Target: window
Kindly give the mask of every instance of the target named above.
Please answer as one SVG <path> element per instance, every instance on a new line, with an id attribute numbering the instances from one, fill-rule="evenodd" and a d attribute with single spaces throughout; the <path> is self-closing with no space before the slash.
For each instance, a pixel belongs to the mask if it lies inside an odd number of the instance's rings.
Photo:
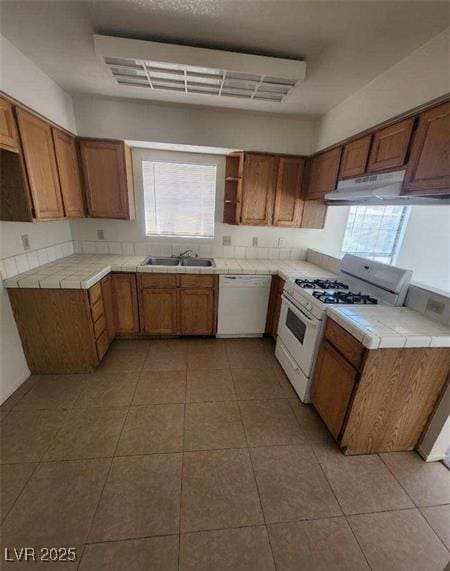
<path id="1" fill-rule="evenodd" d="M 214 236 L 215 193 L 216 189 L 216 166 L 197 164 L 185 164 L 166 162 L 142 161 L 145 214 L 146 235 L 213 238 Z"/>
<path id="2" fill-rule="evenodd" d="M 342 253 L 349 253 L 372 259 L 389 264 L 393 263 L 402 240 L 409 209 L 403 206 L 351 206 L 343 242 Z"/>

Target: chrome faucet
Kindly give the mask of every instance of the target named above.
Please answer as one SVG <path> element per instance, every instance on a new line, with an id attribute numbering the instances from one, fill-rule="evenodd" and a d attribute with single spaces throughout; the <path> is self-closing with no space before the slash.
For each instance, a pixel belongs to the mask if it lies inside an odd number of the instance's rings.
<path id="1" fill-rule="evenodd" d="M 198 255 L 193 253 L 195 252 L 194 251 L 190 249 L 189 249 L 184 252 L 180 254 L 177 257 L 181 259 L 185 259 L 191 257 L 198 257 Z"/>

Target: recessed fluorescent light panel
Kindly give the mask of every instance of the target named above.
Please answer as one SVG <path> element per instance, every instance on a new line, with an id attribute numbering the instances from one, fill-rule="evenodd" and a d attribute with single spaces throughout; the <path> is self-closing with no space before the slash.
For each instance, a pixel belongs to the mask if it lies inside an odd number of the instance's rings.
<path id="1" fill-rule="evenodd" d="M 109 69 L 114 79 L 119 85 L 154 90 L 161 90 L 186 94 L 241 98 L 242 99 L 280 103 L 286 99 L 292 91 L 305 77 L 306 63 L 300 61 L 207 49 L 95 35 L 94 39 L 97 52 Z"/>

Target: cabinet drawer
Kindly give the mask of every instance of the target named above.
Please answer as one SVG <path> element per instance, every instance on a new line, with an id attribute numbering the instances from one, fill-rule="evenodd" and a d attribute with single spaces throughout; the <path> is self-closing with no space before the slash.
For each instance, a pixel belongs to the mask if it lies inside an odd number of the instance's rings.
<path id="1" fill-rule="evenodd" d="M 362 364 L 365 351 L 365 347 L 356 339 L 334 321 L 328 318 L 325 333 L 325 337 L 357 370 L 361 369 Z"/>
<path id="2" fill-rule="evenodd" d="M 105 330 L 96 341 L 97 351 L 99 361 L 102 361 L 101 360 L 105 354 L 108 348 L 108 338 L 107 331 Z"/>
<path id="3" fill-rule="evenodd" d="M 91 287 L 88 291 L 90 304 L 93 305 L 101 298 L 102 294 L 101 288 L 101 284 L 99 281 L 98 283 Z"/>
<path id="4" fill-rule="evenodd" d="M 104 308 L 103 304 L 102 299 L 99 299 L 91 308 L 91 313 L 93 322 L 95 323 L 100 317 L 104 315 Z"/>
<path id="5" fill-rule="evenodd" d="M 187 274 L 180 276 L 180 287 L 185 288 L 213 288 L 215 285 L 215 275 L 209 275 Z"/>
<path id="6" fill-rule="evenodd" d="M 178 281 L 178 276 L 175 274 L 141 274 L 141 280 L 142 288 L 173 288 L 177 287 Z"/>
<path id="7" fill-rule="evenodd" d="M 105 316 L 106 315 L 102 314 L 97 321 L 94 322 L 94 331 L 95 337 L 97 340 L 106 328 L 106 323 Z"/>

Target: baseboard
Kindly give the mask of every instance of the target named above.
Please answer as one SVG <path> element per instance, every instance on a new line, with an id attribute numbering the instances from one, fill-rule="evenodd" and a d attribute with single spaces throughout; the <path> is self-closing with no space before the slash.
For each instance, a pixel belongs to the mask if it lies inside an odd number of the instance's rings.
<path id="1" fill-rule="evenodd" d="M 440 454 L 430 455 L 426 454 L 420 446 L 418 448 L 417 446 L 417 451 L 426 462 L 431 462 L 440 461 L 444 460 L 444 455 Z"/>
<path id="2" fill-rule="evenodd" d="M 2 400 L 1 400 L 0 404 L 2 404 L 21 386 L 27 379 L 31 374 L 31 372 L 27 369 L 18 377 L 12 385 L 12 386 L 4 396 L 2 396 Z"/>

